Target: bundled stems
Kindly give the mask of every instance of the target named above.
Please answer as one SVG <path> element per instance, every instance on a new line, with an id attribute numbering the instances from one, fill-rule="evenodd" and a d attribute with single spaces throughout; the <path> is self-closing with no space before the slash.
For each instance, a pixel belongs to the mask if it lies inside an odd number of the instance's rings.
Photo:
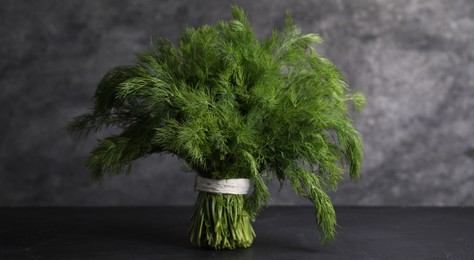
<path id="1" fill-rule="evenodd" d="M 191 218 L 192 224 L 190 231 L 190 238 L 192 243 L 198 247 L 209 247 L 217 250 L 222 249 L 227 249 L 246 248 L 250 247 L 255 237 L 255 233 L 251 225 L 248 213 L 243 209 L 244 203 L 243 195 L 225 194 L 219 194 L 200 191 L 196 201 L 193 214 Z"/>

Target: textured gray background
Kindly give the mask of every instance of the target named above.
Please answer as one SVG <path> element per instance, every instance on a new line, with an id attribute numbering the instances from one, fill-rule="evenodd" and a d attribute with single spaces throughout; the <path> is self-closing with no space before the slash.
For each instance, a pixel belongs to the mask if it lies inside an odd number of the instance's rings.
<path id="1" fill-rule="evenodd" d="M 267 37 L 273 27 L 282 24 L 285 9 L 289 10 L 304 32 L 319 32 L 326 42 L 316 48 L 345 72 L 353 88 L 362 90 L 367 94 L 368 106 L 355 120 L 365 140 L 366 161 L 359 184 L 347 183 L 331 196 L 337 205 L 474 205 L 474 62 L 474 0 L 434 0 L 282 1 L 236 1 L 246 10 L 258 35 Z M 97 83 L 105 72 L 113 66 L 132 63 L 133 52 L 146 49 L 151 37 L 161 36 L 176 40 L 184 25 L 197 26 L 230 17 L 229 2 L 220 0 L 192 1 L 33 1 L 9 1 L 0 2 L 0 206 L 51 205 L 149 205 L 192 204 L 196 195 L 193 189 L 194 174 L 181 173 L 178 158 L 161 155 L 138 161 L 131 175 L 107 179 L 101 186 L 91 183 L 84 168 L 85 158 L 99 136 L 75 140 L 64 135 L 62 127 L 72 118 L 88 110 Z M 307 202 L 293 195 L 287 186 L 278 193 L 278 185 L 273 184 L 273 204 L 303 204 Z"/>

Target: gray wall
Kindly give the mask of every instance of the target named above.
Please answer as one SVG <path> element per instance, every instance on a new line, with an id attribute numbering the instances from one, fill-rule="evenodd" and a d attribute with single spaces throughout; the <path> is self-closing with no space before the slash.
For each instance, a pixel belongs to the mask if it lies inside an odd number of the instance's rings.
<path id="1" fill-rule="evenodd" d="M 267 36 L 273 27 L 282 24 L 285 9 L 289 10 L 304 32 L 318 32 L 326 41 L 316 48 L 345 72 L 353 88 L 362 90 L 367 94 L 368 106 L 355 121 L 365 140 L 365 160 L 360 183 L 345 183 L 332 197 L 337 205 L 474 205 L 474 28 L 474 0 L 431 1 L 411 0 L 350 0 L 276 1 L 236 1 L 246 10 L 258 35 Z M 193 189 L 194 174 L 181 173 L 178 158 L 161 155 L 138 161 L 131 175 L 107 179 L 102 185 L 91 184 L 84 167 L 86 155 L 93 147 L 98 136 L 77 140 L 65 136 L 62 128 L 68 120 L 90 109 L 92 95 L 101 76 L 111 67 L 132 62 L 133 52 L 145 49 L 151 37 L 161 36 L 176 40 L 184 25 L 196 26 L 229 18 L 229 2 L 220 0 L 192 1 L 63 1 L 24 1 L 10 0 L 0 2 L 0 206 L 69 205 L 192 205 L 196 195 Z M 287 186 L 278 193 L 278 185 L 273 184 L 273 204 L 304 204 L 308 202 L 293 195 Z"/>

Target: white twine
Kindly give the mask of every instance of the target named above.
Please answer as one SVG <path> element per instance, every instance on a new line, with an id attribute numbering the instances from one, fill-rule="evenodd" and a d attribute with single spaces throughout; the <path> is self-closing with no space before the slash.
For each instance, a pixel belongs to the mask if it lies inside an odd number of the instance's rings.
<path id="1" fill-rule="evenodd" d="M 195 189 L 201 191 L 220 194 L 247 194 L 250 187 L 250 179 L 241 178 L 235 179 L 225 179 L 219 180 L 203 178 L 198 175 L 196 180 Z"/>

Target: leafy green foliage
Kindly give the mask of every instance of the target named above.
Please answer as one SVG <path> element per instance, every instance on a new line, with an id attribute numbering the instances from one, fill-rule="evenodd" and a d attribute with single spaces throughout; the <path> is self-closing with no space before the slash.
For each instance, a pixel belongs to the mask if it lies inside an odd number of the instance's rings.
<path id="1" fill-rule="evenodd" d="M 161 38 L 147 51 L 137 54 L 136 65 L 115 67 L 106 74 L 97 88 L 94 107 L 90 113 L 78 117 L 67 127 L 71 134 L 88 134 L 111 126 L 124 130 L 119 134 L 103 139 L 91 153 L 87 166 L 95 180 L 101 180 L 104 176 L 128 172 L 134 160 L 154 153 L 169 152 L 177 155 L 187 163 L 190 168 L 205 178 L 223 179 L 230 178 L 251 178 L 254 182 L 254 192 L 245 199 L 246 210 L 252 219 L 268 201 L 270 195 L 264 179 L 275 178 L 282 183 L 289 181 L 297 194 L 307 197 L 316 206 L 316 219 L 325 243 L 334 238 L 336 221 L 334 209 L 325 191 L 336 188 L 346 168 L 353 179 L 358 179 L 363 158 L 362 141 L 351 119 L 351 106 L 358 112 L 366 101 L 360 92 L 351 93 L 342 74 L 330 61 L 317 54 L 311 45 L 321 42 L 321 38 L 314 34 L 303 35 L 287 14 L 283 30 L 274 30 L 270 38 L 261 41 L 257 39 L 242 9 L 233 6 L 232 11 L 234 19 L 230 21 L 219 21 L 214 26 L 205 25 L 198 28 L 186 28 L 177 45 Z"/>

